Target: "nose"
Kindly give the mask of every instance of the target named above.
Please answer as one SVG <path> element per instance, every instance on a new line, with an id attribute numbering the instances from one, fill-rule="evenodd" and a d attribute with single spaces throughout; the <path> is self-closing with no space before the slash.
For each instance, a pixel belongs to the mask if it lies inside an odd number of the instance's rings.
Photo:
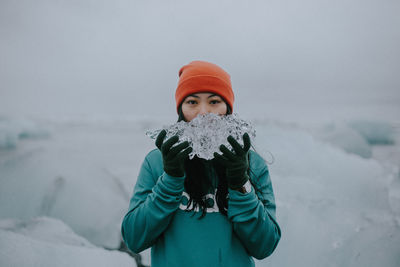
<path id="1" fill-rule="evenodd" d="M 205 104 L 201 104 L 203 105 L 200 105 L 199 114 L 202 115 L 209 113 L 210 113 L 209 106 Z"/>

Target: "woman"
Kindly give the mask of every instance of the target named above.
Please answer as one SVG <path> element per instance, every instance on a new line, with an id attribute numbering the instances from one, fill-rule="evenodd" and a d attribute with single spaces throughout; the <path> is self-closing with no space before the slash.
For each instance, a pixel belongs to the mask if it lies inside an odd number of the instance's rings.
<path id="1" fill-rule="evenodd" d="M 130 203 L 129 210 L 122 223 L 122 236 L 129 249 L 137 253 L 151 247 L 151 258 L 152 266 L 255 266 L 252 257 L 262 259 L 272 254 L 280 239 L 280 229 L 275 218 L 275 201 L 268 170 L 264 160 L 255 152 L 250 149 L 250 138 L 246 133 L 243 137 L 243 147 L 231 137 L 227 139 L 233 148 L 232 152 L 222 144 L 220 148 L 222 154 L 214 154 L 215 158 L 210 161 L 196 158 L 189 160 L 188 156 L 192 150 L 187 142 L 174 146 L 180 140 L 176 135 L 164 141 L 167 132 L 161 131 L 156 140 L 157 147 L 146 156 L 141 168 Z M 179 70 L 179 81 L 175 96 L 179 120 L 190 121 L 199 114 L 212 113 L 220 115 L 230 114 L 233 109 L 234 95 L 231 87 L 230 76 L 218 66 L 204 61 L 194 61 Z"/>

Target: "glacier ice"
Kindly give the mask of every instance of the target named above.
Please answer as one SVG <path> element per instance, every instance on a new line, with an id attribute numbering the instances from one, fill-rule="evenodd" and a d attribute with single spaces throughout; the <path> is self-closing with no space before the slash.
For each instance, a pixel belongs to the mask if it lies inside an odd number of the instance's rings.
<path id="1" fill-rule="evenodd" d="M 120 251 L 113 251 L 100 247 L 94 245 L 84 238 L 76 234 L 66 223 L 59 219 L 47 217 L 35 217 L 27 220 L 9 219 L 0 218 L 0 266 L 58 266 L 62 267 L 75 266 L 137 266 L 134 259 L 127 254 Z"/>
<path id="2" fill-rule="evenodd" d="M 26 266 L 32 262 L 45 266 L 79 266 L 83 265 L 110 266 L 118 262 L 119 266 L 135 266 L 134 262 L 121 263 L 114 257 L 103 256 L 96 249 L 73 245 L 77 239 L 68 239 L 60 226 L 42 222 L 42 227 L 32 227 L 31 218 L 44 215 L 61 220 L 78 235 L 88 240 L 94 245 L 118 250 L 120 243 L 120 223 L 129 206 L 124 190 L 128 191 L 130 196 L 145 155 L 154 147 L 154 141 L 144 134 L 144 129 L 161 128 L 166 117 L 158 117 L 138 118 L 132 120 L 79 118 L 68 120 L 56 118 L 43 124 L 39 121 L 33 121 L 50 130 L 53 138 L 37 140 L 33 139 L 18 143 L 15 149 L 0 149 L 0 266 Z M 277 219 L 285 234 L 273 255 L 261 261 L 255 260 L 255 266 L 355 266 L 378 266 L 399 267 L 400 230 L 400 178 L 398 169 L 399 141 L 391 146 L 381 146 L 385 150 L 379 162 L 372 158 L 367 159 L 347 153 L 310 134 L 305 125 L 290 124 L 266 119 L 252 122 L 257 131 L 257 138 L 252 141 L 258 153 L 267 150 L 273 154 L 275 161 L 269 168 L 277 205 Z M 7 218 L 20 220 L 31 227 L 13 226 L 9 222 L 6 229 L 2 220 Z M 151 264 L 149 247 L 142 255 L 146 266 Z M 385 168 L 387 161 L 395 163 L 396 168 Z M 58 233 L 62 233 L 61 242 L 56 244 Z M 399 132 L 395 130 L 395 140 L 399 140 Z M 117 252 L 100 250 L 106 254 Z M 59 176 L 66 182 L 60 184 Z M 45 205 L 50 200 L 55 203 Z M 49 253 L 58 257 L 48 257 Z M 304 239 L 308 245 L 304 247 Z"/>
<path id="3" fill-rule="evenodd" d="M 42 126 L 36 122 L 31 120 L 26 119 L 22 119 L 14 120 L 8 118 L 0 117 L 0 149 L 15 149 L 17 146 L 20 140 L 25 139 L 41 139 L 50 137 L 50 132 Z"/>
<path id="4" fill-rule="evenodd" d="M 363 120 L 353 120 L 348 123 L 348 126 L 353 129 L 366 139 L 365 140 L 371 145 L 382 144 L 390 145 L 395 143 L 395 137 L 394 139 L 395 134 L 394 127 L 390 124 L 386 122 L 381 121 Z"/>
<path id="5" fill-rule="evenodd" d="M 165 126 L 161 129 L 146 132 L 146 135 L 155 140 L 159 133 L 164 129 L 168 132 L 165 140 L 175 135 L 179 136 L 180 142 L 188 141 L 193 150 L 189 155 L 190 160 L 195 156 L 209 160 L 214 158 L 214 152 L 220 152 L 219 148 L 222 143 L 230 149 L 232 149 L 226 138 L 230 135 L 236 139 L 239 144 L 243 145 L 242 137 L 244 133 L 248 133 L 251 139 L 255 138 L 256 134 L 255 130 L 251 123 L 242 119 L 236 114 L 231 114 L 222 116 L 211 113 L 201 114 L 189 122 L 181 121 L 169 126 Z"/>

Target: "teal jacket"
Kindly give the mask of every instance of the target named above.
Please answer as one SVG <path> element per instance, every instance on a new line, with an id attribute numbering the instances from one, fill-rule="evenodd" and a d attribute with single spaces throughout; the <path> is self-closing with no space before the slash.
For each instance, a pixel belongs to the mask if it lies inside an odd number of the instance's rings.
<path id="1" fill-rule="evenodd" d="M 205 267 L 220 266 L 239 267 L 254 266 L 253 258 L 262 259 L 270 255 L 276 247 L 280 239 L 281 233 L 275 217 L 275 200 L 267 166 L 262 158 L 255 151 L 250 151 L 250 178 L 258 190 L 252 188 L 250 193 L 245 194 L 234 190 L 229 189 L 227 217 L 218 211 L 214 194 L 206 195 L 207 201 L 210 205 L 204 218 L 199 219 L 199 213 L 195 211 L 186 211 L 188 200 L 188 195 L 184 190 L 184 177 L 171 177 L 163 171 L 162 157 L 160 151 L 155 149 L 146 156 L 141 168 L 130 203 L 129 209 L 122 222 L 122 236 L 129 249 L 137 253 L 151 247 L 151 267 L 166 266 L 200 266 Z M 218 180 L 215 172 L 210 174 L 212 179 Z"/>

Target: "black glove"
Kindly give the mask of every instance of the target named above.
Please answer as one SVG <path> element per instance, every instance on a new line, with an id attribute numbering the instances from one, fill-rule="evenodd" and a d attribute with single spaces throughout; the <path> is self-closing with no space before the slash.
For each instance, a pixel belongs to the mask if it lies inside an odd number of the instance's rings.
<path id="1" fill-rule="evenodd" d="M 164 142 L 163 142 L 166 135 L 166 131 L 162 130 L 157 137 L 155 143 L 161 152 L 163 160 L 164 170 L 168 175 L 175 177 L 180 177 L 184 176 L 184 161 L 188 156 L 191 153 L 192 149 L 187 141 L 186 141 L 173 147 L 171 147 L 179 141 L 179 137 L 175 135 Z"/>
<path id="2" fill-rule="evenodd" d="M 220 148 L 222 156 L 215 152 L 214 156 L 218 163 L 226 167 L 226 176 L 229 188 L 237 190 L 243 187 L 243 186 L 249 179 L 247 172 L 249 166 L 248 155 L 251 143 L 249 135 L 246 132 L 243 136 L 243 148 L 231 135 L 227 139 L 235 152 L 230 151 L 225 145 L 221 145 Z"/>

